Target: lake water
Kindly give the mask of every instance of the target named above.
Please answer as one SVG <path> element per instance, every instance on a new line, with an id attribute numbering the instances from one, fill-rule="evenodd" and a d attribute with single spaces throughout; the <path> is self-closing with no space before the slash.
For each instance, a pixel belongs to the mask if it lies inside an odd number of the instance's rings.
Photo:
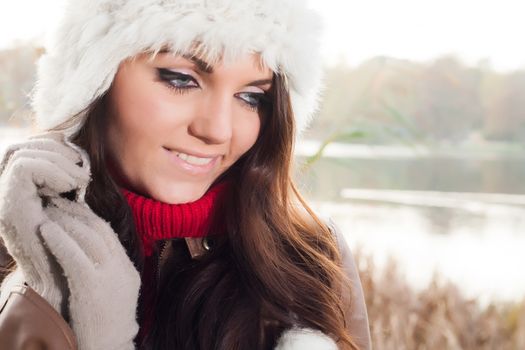
<path id="1" fill-rule="evenodd" d="M 525 155 L 502 156 L 480 152 L 476 154 L 457 152 L 434 154 L 419 154 L 411 148 L 351 146 L 339 145 L 312 166 L 311 170 L 302 182 L 302 187 L 322 215 L 332 217 L 342 229 L 350 246 L 372 256 L 379 267 L 384 266 L 390 257 L 395 258 L 410 283 L 416 288 L 425 288 L 435 272 L 460 286 L 464 294 L 485 303 L 494 300 L 520 301 L 525 298 L 525 253 Z M 315 147 L 298 150 L 302 155 L 310 153 Z"/>
<path id="2" fill-rule="evenodd" d="M 417 288 L 425 288 L 435 272 L 460 286 L 466 296 L 476 298 L 483 303 L 493 300 L 519 300 L 525 298 L 525 253 L 525 153 L 506 156 L 485 152 L 451 152 L 433 153 L 405 147 L 376 147 L 336 145 L 327 149 L 327 156 L 315 163 L 307 174 L 301 177 L 300 187 L 321 215 L 332 217 L 343 231 L 349 245 L 355 250 L 359 249 L 371 256 L 379 267 L 387 263 L 390 256 L 396 259 L 410 284 Z M 28 133 L 14 129 L 0 129 L 0 152 L 8 145 Z M 297 149 L 300 161 L 319 146 L 314 143 L 306 143 Z"/>

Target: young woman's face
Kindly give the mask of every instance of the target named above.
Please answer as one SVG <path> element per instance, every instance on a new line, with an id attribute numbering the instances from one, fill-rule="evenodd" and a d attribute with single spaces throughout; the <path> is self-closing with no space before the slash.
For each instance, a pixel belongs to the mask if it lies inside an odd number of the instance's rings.
<path id="1" fill-rule="evenodd" d="M 195 57 L 160 53 L 152 60 L 145 54 L 121 64 L 115 78 L 109 94 L 108 145 L 114 168 L 118 175 L 131 189 L 160 201 L 173 204 L 191 202 L 200 198 L 217 178 L 254 145 L 259 133 L 261 122 L 261 109 L 269 102 L 268 91 L 271 87 L 272 71 L 260 66 L 258 56 L 250 55 L 229 65 L 220 63 L 212 67 Z"/>

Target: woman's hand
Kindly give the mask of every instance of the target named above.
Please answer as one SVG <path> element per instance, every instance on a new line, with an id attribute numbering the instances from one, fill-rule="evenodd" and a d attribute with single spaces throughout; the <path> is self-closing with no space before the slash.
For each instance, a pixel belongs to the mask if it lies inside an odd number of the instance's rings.
<path id="1" fill-rule="evenodd" d="M 0 166 L 0 234 L 9 253 L 14 259 L 25 277 L 26 283 L 51 304 L 60 314 L 64 309 L 63 299 L 65 284 L 57 264 L 44 248 L 38 233 L 39 226 L 49 220 L 43 209 L 43 201 L 48 198 L 57 197 L 62 193 L 76 190 L 82 197 L 90 178 L 89 165 L 86 154 L 70 145 L 66 145 L 61 134 L 49 133 L 32 137 L 25 141 L 10 146 L 5 153 Z"/>
<path id="2" fill-rule="evenodd" d="M 99 217 L 84 203 L 73 202 L 62 198 L 52 198 L 49 206 L 44 210 L 51 220 L 42 224 L 40 229 L 43 240 L 62 268 L 66 277 L 70 293 L 69 301 L 70 323 L 76 335 L 80 350 L 125 350 L 134 349 L 133 340 L 138 331 L 136 312 L 140 281 L 140 275 L 128 257 L 116 234 L 108 223 Z"/>

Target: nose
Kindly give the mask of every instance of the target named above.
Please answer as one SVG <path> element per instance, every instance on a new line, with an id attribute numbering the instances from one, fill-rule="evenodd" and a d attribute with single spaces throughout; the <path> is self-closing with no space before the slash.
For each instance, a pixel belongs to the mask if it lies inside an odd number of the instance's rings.
<path id="1" fill-rule="evenodd" d="M 189 133 L 209 144 L 221 144 L 227 142 L 231 139 L 233 125 L 232 121 L 233 117 L 232 112 L 232 97 L 225 94 L 214 94 L 202 99 L 198 112 L 189 124 Z"/>

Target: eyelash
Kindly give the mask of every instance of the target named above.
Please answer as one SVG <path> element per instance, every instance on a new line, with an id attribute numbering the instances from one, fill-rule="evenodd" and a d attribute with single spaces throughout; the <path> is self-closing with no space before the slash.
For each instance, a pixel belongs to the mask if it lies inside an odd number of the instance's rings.
<path id="1" fill-rule="evenodd" d="M 168 88 L 181 95 L 188 93 L 192 90 L 200 87 L 194 78 L 190 75 L 178 72 L 173 71 L 163 68 L 157 68 L 157 74 L 160 81 L 165 84 Z M 267 93 L 256 93 L 242 92 L 236 95 L 248 95 L 248 97 L 253 97 L 257 100 L 256 104 L 251 103 L 242 98 L 239 97 L 245 107 L 252 111 L 258 112 L 262 108 L 267 106 L 271 103 Z M 178 86 L 173 84 L 173 80 L 188 80 L 195 83 L 197 85 L 182 86 Z"/>

